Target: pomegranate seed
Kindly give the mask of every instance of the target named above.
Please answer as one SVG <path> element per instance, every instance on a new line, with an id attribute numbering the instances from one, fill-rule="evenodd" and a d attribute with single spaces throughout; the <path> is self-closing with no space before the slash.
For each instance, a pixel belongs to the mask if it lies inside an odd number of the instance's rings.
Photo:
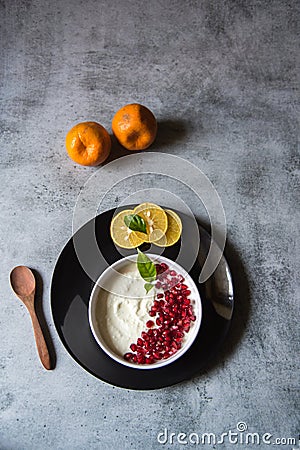
<path id="1" fill-rule="evenodd" d="M 164 269 L 162 268 L 161 264 L 156 264 L 155 267 L 156 265 L 156 270 L 158 274 L 163 272 Z"/>
<path id="2" fill-rule="evenodd" d="M 145 357 L 143 355 L 139 355 L 138 357 L 137 355 L 137 360 L 138 364 L 144 364 L 145 362 Z"/>
<path id="3" fill-rule="evenodd" d="M 152 356 L 148 356 L 150 357 L 146 358 L 146 364 L 153 364 L 154 362 L 154 358 Z"/>
<path id="4" fill-rule="evenodd" d="M 165 263 L 161 263 L 160 266 L 164 271 L 168 270 L 169 266 Z"/>
<path id="5" fill-rule="evenodd" d="M 161 282 L 159 281 L 157 281 L 155 285 L 156 288 L 159 289 L 161 288 Z"/>
<path id="6" fill-rule="evenodd" d="M 191 293 L 186 284 L 182 284 L 185 278 L 174 270 L 169 270 L 167 264 L 163 263 L 160 265 L 156 265 L 157 273 L 157 278 L 156 287 L 164 289 L 164 294 L 160 292 L 156 294 L 156 298 L 148 314 L 151 318 L 157 316 L 155 321 L 149 320 L 145 323 L 148 330 L 141 333 L 141 338 L 138 338 L 136 343 L 131 344 L 130 349 L 137 354 L 127 352 L 124 356 L 125 359 L 140 364 L 151 364 L 162 359 L 168 358 L 175 353 L 181 348 L 185 332 L 190 331 L 190 322 L 196 320 L 191 302 L 188 297 Z M 156 324 L 158 328 L 153 328 Z"/>

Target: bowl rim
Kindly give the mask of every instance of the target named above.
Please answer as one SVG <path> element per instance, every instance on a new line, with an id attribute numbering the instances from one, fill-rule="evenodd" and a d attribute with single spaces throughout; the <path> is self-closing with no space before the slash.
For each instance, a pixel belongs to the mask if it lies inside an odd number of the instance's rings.
<path id="1" fill-rule="evenodd" d="M 102 350 L 111 358 L 116 362 L 123 365 L 134 369 L 143 370 L 155 369 L 164 367 L 174 362 L 186 353 L 195 340 L 199 332 L 200 326 L 202 322 L 202 303 L 200 293 L 195 282 L 187 271 L 180 265 L 177 262 L 158 254 L 150 253 L 145 254 L 150 258 L 155 258 L 159 262 L 165 262 L 172 268 L 177 269 L 179 273 L 183 275 L 190 289 L 196 293 L 194 300 L 195 304 L 197 304 L 197 313 L 196 320 L 193 325 L 192 332 L 184 346 L 170 357 L 156 362 L 152 364 L 138 364 L 127 361 L 123 358 L 112 351 L 101 336 L 98 335 L 95 325 L 96 319 L 94 314 L 95 304 L 98 298 L 96 294 L 102 288 L 99 284 L 100 280 L 107 276 L 108 273 L 117 266 L 124 264 L 128 261 L 136 261 L 138 254 L 135 254 L 124 257 L 116 261 L 105 269 L 96 280 L 90 295 L 88 307 L 88 315 L 89 325 L 95 340 Z"/>

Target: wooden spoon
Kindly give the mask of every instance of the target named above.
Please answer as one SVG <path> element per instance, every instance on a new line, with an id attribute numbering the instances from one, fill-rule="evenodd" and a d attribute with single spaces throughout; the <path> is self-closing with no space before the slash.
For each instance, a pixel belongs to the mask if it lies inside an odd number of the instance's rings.
<path id="1" fill-rule="evenodd" d="M 11 287 L 19 299 L 24 303 L 28 310 L 31 317 L 38 353 L 41 361 L 43 365 L 47 370 L 51 370 L 51 364 L 48 349 L 35 311 L 34 302 L 36 284 L 34 276 L 32 272 L 28 267 L 24 266 L 17 266 L 11 271 L 10 276 Z"/>

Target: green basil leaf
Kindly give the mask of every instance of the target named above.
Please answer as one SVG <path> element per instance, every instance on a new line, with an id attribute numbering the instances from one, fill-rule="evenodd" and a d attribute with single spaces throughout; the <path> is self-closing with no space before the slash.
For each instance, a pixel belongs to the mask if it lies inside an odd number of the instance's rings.
<path id="1" fill-rule="evenodd" d="M 144 287 L 146 291 L 147 294 L 154 286 L 154 285 L 150 283 L 146 283 L 145 282 Z"/>
<path id="2" fill-rule="evenodd" d="M 134 231 L 138 231 L 146 234 L 147 233 L 146 228 L 146 224 L 143 218 L 138 215 L 134 214 L 129 214 L 124 217 L 124 221 L 126 226 L 130 229 Z"/>
<path id="3" fill-rule="evenodd" d="M 138 249 L 137 266 L 140 274 L 143 279 L 148 283 L 150 283 L 156 279 L 156 268 L 154 264 L 148 256 L 143 253 Z"/>

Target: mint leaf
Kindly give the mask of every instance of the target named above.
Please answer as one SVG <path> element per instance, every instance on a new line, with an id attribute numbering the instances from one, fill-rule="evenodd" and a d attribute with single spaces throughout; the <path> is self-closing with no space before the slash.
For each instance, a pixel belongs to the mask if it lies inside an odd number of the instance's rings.
<path id="1" fill-rule="evenodd" d="M 124 222 L 126 226 L 130 229 L 134 231 L 138 231 L 147 234 L 146 228 L 146 224 L 143 218 L 138 215 L 134 214 L 129 214 L 124 217 Z"/>
<path id="2" fill-rule="evenodd" d="M 148 256 L 143 253 L 138 249 L 137 248 L 138 253 L 137 262 L 137 266 L 140 274 L 143 279 L 148 283 L 150 283 L 156 279 L 156 268 L 154 264 Z"/>
<path id="3" fill-rule="evenodd" d="M 144 287 L 146 291 L 147 294 L 154 286 L 154 285 L 150 283 L 146 283 L 145 282 Z"/>

